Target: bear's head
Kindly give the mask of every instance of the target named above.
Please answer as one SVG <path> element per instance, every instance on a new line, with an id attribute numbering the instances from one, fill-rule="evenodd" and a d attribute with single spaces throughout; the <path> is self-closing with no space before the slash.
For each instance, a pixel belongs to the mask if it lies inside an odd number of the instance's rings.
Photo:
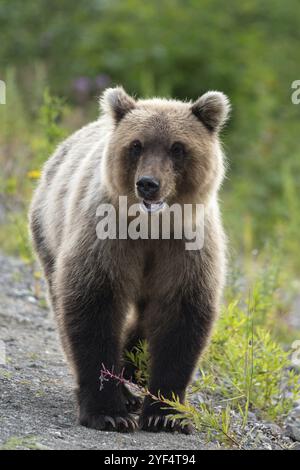
<path id="1" fill-rule="evenodd" d="M 193 103 L 156 98 L 136 100 L 129 96 L 121 87 L 106 89 L 101 99 L 102 112 L 112 123 L 112 130 L 105 153 L 104 162 L 105 180 L 111 195 L 127 196 L 129 204 L 140 202 L 145 210 L 154 212 L 162 208 L 165 203 L 170 204 L 199 203 L 206 204 L 212 196 L 216 194 L 224 175 L 224 164 L 219 135 L 220 130 L 226 121 L 230 107 L 228 99 L 223 93 L 212 91 L 206 93 Z"/>

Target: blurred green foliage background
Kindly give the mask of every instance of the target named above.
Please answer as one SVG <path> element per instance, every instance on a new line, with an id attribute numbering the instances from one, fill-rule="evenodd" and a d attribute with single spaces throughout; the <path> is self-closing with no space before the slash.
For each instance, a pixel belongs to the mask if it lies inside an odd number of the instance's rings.
<path id="1" fill-rule="evenodd" d="M 0 105 L 0 127 L 1 203 L 19 222 L 20 234 L 26 225 L 23 217 L 34 183 L 34 171 L 38 171 L 56 143 L 66 134 L 98 115 L 97 97 L 106 86 L 121 84 L 131 93 L 141 96 L 159 95 L 193 99 L 210 89 L 222 90 L 229 96 L 233 106 L 231 122 L 223 134 L 224 147 L 228 157 L 228 174 L 221 197 L 224 215 L 233 251 L 247 253 L 260 248 L 268 242 L 281 247 L 287 256 L 284 261 L 299 270 L 300 194 L 300 105 L 291 104 L 292 82 L 300 78 L 300 6 L 298 0 L 247 0 L 240 2 L 233 0 L 155 0 L 148 2 L 133 0 L 86 0 L 82 2 L 67 0 L 0 0 L 0 78 L 7 83 L 7 105 Z M 15 232 L 3 232 L 1 243 L 17 249 L 12 240 Z"/>

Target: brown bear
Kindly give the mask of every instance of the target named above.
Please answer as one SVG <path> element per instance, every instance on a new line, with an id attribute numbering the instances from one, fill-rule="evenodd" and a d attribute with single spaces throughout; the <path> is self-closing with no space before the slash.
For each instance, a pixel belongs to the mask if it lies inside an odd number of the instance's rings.
<path id="1" fill-rule="evenodd" d="M 171 398 L 173 393 L 184 403 L 186 390 L 200 355 L 206 344 L 219 306 L 225 275 L 225 239 L 220 217 L 217 196 L 224 174 L 224 158 L 218 135 L 228 116 L 229 104 L 227 97 L 221 92 L 207 92 L 193 103 L 158 98 L 134 100 L 120 87 L 106 89 L 101 99 L 102 112 L 99 119 L 78 131 L 61 144 L 45 165 L 39 185 L 34 195 L 30 212 L 30 225 L 33 242 L 47 280 L 49 300 L 57 320 L 62 344 L 76 380 L 80 424 L 102 430 L 131 431 L 138 426 L 131 413 L 138 407 L 138 401 L 125 386 L 112 379 L 100 386 L 101 365 L 118 375 L 125 365 L 125 377 L 132 377 L 133 369 L 124 359 L 124 351 L 133 349 L 140 339 L 146 339 L 149 345 L 150 361 L 149 393 Z M 187 251 L 184 238 L 127 238 L 119 237 L 102 239 L 97 236 L 97 207 L 107 203 L 120 212 L 119 196 L 127 196 L 128 205 L 139 203 L 149 221 L 156 212 L 163 213 L 165 204 L 201 204 L 205 207 L 203 248 Z M 150 431 L 191 431 L 184 421 L 168 419 L 174 410 L 147 396 L 143 402 L 139 420 L 139 428 Z M 130 327 L 128 323 L 129 312 L 133 312 Z"/>

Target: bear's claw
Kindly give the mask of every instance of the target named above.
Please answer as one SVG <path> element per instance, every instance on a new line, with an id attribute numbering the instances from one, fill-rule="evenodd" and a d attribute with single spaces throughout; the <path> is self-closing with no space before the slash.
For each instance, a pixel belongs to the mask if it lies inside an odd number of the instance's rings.
<path id="1" fill-rule="evenodd" d="M 138 425 L 134 417 L 130 415 L 124 416 L 117 416 L 101 415 L 96 416 L 92 416 L 84 418 L 80 420 L 80 424 L 87 427 L 98 430 L 107 431 L 125 432 L 126 433 L 134 432 L 138 427 Z"/>
<path id="2" fill-rule="evenodd" d="M 176 420 L 173 416 L 159 415 L 152 415 L 150 416 L 140 417 L 139 422 L 140 429 L 150 432 L 177 432 L 185 434 L 191 434 L 193 430 L 193 426 L 191 424 L 177 418 Z"/>

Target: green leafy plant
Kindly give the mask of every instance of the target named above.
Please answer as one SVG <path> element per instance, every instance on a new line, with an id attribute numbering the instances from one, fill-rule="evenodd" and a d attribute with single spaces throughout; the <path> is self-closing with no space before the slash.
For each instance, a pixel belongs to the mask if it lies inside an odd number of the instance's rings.
<path id="1" fill-rule="evenodd" d="M 57 97 L 51 95 L 48 89 L 46 89 L 43 96 L 43 103 L 38 114 L 37 125 L 38 130 L 28 142 L 28 135 L 25 133 L 24 139 L 34 155 L 27 166 L 18 159 L 18 172 L 13 176 L 0 177 L 0 183 L 1 191 L 5 196 L 3 202 L 6 212 L 6 217 L 4 221 L 1 225 L 0 240 L 1 247 L 7 252 L 21 256 L 26 262 L 33 263 L 33 256 L 28 234 L 27 212 L 29 203 L 36 180 L 39 179 L 41 167 L 44 162 L 50 155 L 59 141 L 67 134 L 62 125 L 62 121 L 63 117 L 66 113 L 66 107 L 63 100 Z M 10 79 L 14 86 L 13 91 L 16 86 L 14 79 L 14 74 Z M 15 101 L 19 102 L 21 99 L 16 92 Z M 11 110 L 5 120 L 12 119 L 10 116 Z M 13 136 L 7 135 L 8 142 Z M 25 152 L 29 152 L 28 147 Z"/>
<path id="2" fill-rule="evenodd" d="M 135 374 L 135 378 L 138 384 L 142 386 L 147 386 L 149 379 L 149 359 L 148 346 L 146 341 L 140 340 L 138 345 L 134 347 L 132 351 L 126 351 L 126 358 L 135 366 L 136 370 Z"/>
<path id="3" fill-rule="evenodd" d="M 238 445 L 232 426 L 232 411 L 240 417 L 242 429 L 247 424 L 249 411 L 254 411 L 262 417 L 280 422 L 288 413 L 300 395 L 300 381 L 299 374 L 291 368 L 290 352 L 280 344 L 274 323 L 278 318 L 278 312 L 282 307 L 282 301 L 278 293 L 281 281 L 275 256 L 270 268 L 258 264 L 254 286 L 249 292 L 249 279 L 244 278 L 239 288 L 232 285 L 228 288 L 226 301 L 214 332 L 209 349 L 201 360 L 197 377 L 189 391 L 189 401 L 182 405 L 175 395 L 171 401 L 160 396 L 156 398 L 174 408 L 174 417 L 182 416 L 191 421 L 198 430 L 206 432 L 208 438 L 216 437 L 228 444 Z M 139 370 L 139 376 L 143 377 L 142 384 L 147 394 L 148 372 L 148 357 L 147 343 L 143 341 L 135 351 L 127 356 Z M 200 393 L 204 400 L 193 405 L 194 398 Z"/>

